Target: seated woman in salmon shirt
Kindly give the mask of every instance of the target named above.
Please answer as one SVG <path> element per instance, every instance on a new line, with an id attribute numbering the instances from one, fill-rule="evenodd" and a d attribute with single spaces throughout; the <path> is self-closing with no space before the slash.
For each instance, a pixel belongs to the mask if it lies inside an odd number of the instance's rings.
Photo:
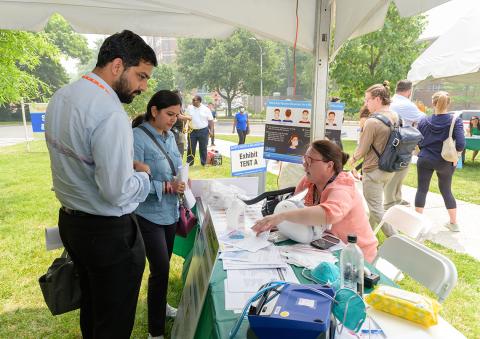
<path id="1" fill-rule="evenodd" d="M 305 174 L 297 186 L 295 193 L 308 189 L 305 199 L 305 208 L 288 211 L 268 216 L 256 222 L 252 229 L 258 233 L 269 230 L 284 221 L 288 221 L 302 225 L 321 225 L 332 224 L 329 232 L 336 236 L 346 243 L 348 234 L 357 234 L 357 244 L 361 249 L 367 261 L 372 262 L 376 255 L 378 242 L 373 232 L 364 209 L 361 194 L 355 189 L 354 179 L 349 173 L 343 172 L 343 166 L 349 158 L 348 154 L 342 152 L 336 144 L 326 140 L 317 140 L 311 144 L 304 156 L 303 163 Z"/>

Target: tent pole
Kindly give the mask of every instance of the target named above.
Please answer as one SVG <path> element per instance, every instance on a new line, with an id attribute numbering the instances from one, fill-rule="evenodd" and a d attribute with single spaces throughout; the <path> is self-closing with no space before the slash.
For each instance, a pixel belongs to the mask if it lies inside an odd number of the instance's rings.
<path id="1" fill-rule="evenodd" d="M 329 0 L 317 0 L 317 8 L 315 28 L 315 45 L 314 49 L 315 55 L 315 66 L 314 77 L 313 94 L 312 121 L 311 140 L 323 139 L 325 135 L 325 114 L 328 101 L 327 99 L 328 85 L 328 68 L 331 26 L 331 20 L 332 8 Z"/>

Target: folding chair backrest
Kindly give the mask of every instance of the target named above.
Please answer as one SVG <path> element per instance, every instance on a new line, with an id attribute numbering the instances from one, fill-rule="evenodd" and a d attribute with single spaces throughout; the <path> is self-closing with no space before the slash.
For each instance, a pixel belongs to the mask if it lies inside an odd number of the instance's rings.
<path id="1" fill-rule="evenodd" d="M 417 242 L 402 235 L 395 235 L 386 239 L 382 245 L 378 250 L 377 255 L 373 263 L 375 265 L 379 258 L 383 258 L 414 279 L 429 289 L 436 294 L 441 302 L 446 298 L 455 285 L 457 278 L 457 272 L 453 263 L 446 257 Z"/>
<path id="2" fill-rule="evenodd" d="M 405 206 L 395 205 L 386 211 L 382 220 L 375 230 L 374 233 L 376 234 L 383 224 L 386 223 L 390 224 L 395 230 L 412 238 L 417 239 L 423 234 L 427 233 L 431 227 L 431 223 L 429 219 L 423 215 Z"/>

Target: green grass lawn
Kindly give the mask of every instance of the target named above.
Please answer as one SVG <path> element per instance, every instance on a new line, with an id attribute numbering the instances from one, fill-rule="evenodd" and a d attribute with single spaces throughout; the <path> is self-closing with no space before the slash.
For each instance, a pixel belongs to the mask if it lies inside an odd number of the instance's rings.
<path id="1" fill-rule="evenodd" d="M 57 224 L 57 213 L 59 205 L 51 189 L 51 175 L 48 156 L 44 141 L 31 142 L 31 153 L 26 153 L 24 144 L 0 148 L 0 316 L 0 338 L 80 338 L 77 310 L 54 318 L 45 306 L 37 280 L 46 270 L 56 256 L 60 256 L 61 250 L 46 252 L 44 242 L 44 228 Z M 452 324 L 469 338 L 480 338 L 480 331 L 478 306 L 480 302 L 480 263 L 467 255 L 459 254 L 440 246 L 428 243 L 432 247 L 451 258 L 457 267 L 459 277 L 458 284 L 443 306 L 442 315 Z M 136 320 L 132 338 L 147 338 L 146 289 L 147 267 L 145 272 L 137 309 Z M 182 289 L 181 275 L 183 260 L 174 255 L 172 259 L 168 300 L 174 306 L 178 305 Z M 198 166 L 191 167 L 191 178 L 207 178 L 230 177 L 230 160 L 224 156 L 222 167 Z M 407 279 L 400 284 L 404 289 L 426 292 L 413 281 Z M 276 189 L 276 176 L 267 174 L 267 190 Z M 457 171 L 456 178 L 463 175 L 468 182 L 467 174 L 473 175 L 470 171 Z M 226 139 L 236 142 L 236 136 L 218 136 L 219 139 Z M 261 137 L 248 137 L 247 142 L 263 141 Z M 355 144 L 346 142 L 346 150 L 352 149 Z M 168 321 L 167 332 L 168 338 L 172 322 Z"/>

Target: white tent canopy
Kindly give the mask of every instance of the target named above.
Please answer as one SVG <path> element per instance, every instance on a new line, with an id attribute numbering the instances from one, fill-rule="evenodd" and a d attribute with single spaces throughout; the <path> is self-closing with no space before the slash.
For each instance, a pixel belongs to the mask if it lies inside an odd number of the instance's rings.
<path id="1" fill-rule="evenodd" d="M 427 79 L 433 81 L 436 79 L 467 84 L 472 83 L 479 83 L 480 79 L 480 31 L 479 27 L 480 15 L 480 4 L 475 4 L 470 10 L 466 11 L 466 15 L 461 18 L 446 32 L 442 35 L 414 61 L 408 74 L 408 79 L 414 82 L 419 82 Z"/>
<path id="2" fill-rule="evenodd" d="M 266 38 L 293 45 L 297 34 L 296 10 L 298 5 L 298 28 L 297 47 L 315 54 L 315 65 L 313 109 L 312 138 L 324 138 L 325 113 L 327 99 L 328 67 L 331 27 L 335 27 L 334 53 L 347 40 L 375 30 L 382 27 L 390 2 L 394 2 L 402 16 L 414 15 L 428 10 L 450 0 L 257 0 L 136 0 L 0 0 L 0 29 L 41 30 L 53 13 L 59 13 L 69 21 L 77 32 L 107 34 L 129 29 L 140 35 L 171 37 L 226 38 L 237 28 L 245 28 L 260 38 Z M 335 22 L 331 25 L 332 17 Z"/>
<path id="3" fill-rule="evenodd" d="M 236 27 L 245 28 L 261 37 L 284 42 L 292 45 L 295 39 L 296 27 L 296 0 L 244 0 L 240 1 L 226 0 L 222 1 L 214 0 L 157 0 L 147 1 L 113 0 L 109 1 L 95 0 L 78 1 L 44 0 L 9 0 L 0 2 L 0 28 L 40 31 L 53 13 L 58 12 L 69 21 L 77 32 L 85 33 L 111 34 L 128 28 L 140 35 L 207 38 L 214 37 L 228 37 Z M 335 7 L 335 50 L 346 40 L 382 28 L 390 0 L 329 0 Z M 299 0 L 298 5 L 299 28 L 297 46 L 302 49 L 313 52 L 315 47 L 315 22 L 317 11 L 317 0 Z M 394 0 L 401 16 L 409 16 L 423 12 L 450 0 Z"/>

